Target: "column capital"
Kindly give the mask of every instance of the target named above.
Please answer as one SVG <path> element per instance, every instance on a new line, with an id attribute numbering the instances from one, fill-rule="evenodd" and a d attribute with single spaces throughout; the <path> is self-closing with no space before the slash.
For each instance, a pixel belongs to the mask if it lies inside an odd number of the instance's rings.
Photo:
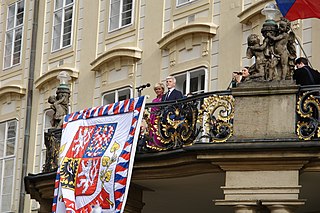
<path id="1" fill-rule="evenodd" d="M 294 211 L 297 207 L 295 206 L 279 205 L 280 204 L 276 205 L 268 206 L 269 209 L 271 213 L 293 213 Z"/>
<path id="2" fill-rule="evenodd" d="M 234 207 L 235 213 L 256 213 L 256 208 L 255 206 L 243 205 L 237 205 L 235 206 Z"/>

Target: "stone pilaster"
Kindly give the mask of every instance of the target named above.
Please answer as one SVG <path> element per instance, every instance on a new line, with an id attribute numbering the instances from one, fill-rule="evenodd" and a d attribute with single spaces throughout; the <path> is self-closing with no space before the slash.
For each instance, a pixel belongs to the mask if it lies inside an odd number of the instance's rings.
<path id="1" fill-rule="evenodd" d="M 296 208 L 304 204 L 304 201 L 299 198 L 300 187 L 299 182 L 299 171 L 306 162 L 294 160 L 288 161 L 271 161 L 272 155 L 269 160 L 253 159 L 250 161 L 241 161 L 239 156 L 239 162 L 217 162 L 226 173 L 225 186 L 221 187 L 224 192 L 224 200 L 216 200 L 214 204 L 218 205 L 231 206 L 235 208 L 235 212 L 247 213 L 255 212 L 255 207 L 258 209 L 267 209 L 266 212 L 279 213 L 293 213 Z"/>
<path id="2" fill-rule="evenodd" d="M 214 204 L 219 205 L 232 206 L 236 208 L 238 206 L 255 206 L 258 208 L 268 208 L 269 210 L 274 209 L 275 213 L 282 213 L 291 212 L 299 206 L 304 205 L 304 200 L 299 199 L 299 194 L 301 186 L 299 184 L 299 171 L 307 161 L 287 158 L 283 156 L 279 156 L 277 161 L 271 153 L 267 161 L 262 155 L 260 159 L 258 156 L 250 158 L 248 155 L 239 155 L 237 163 L 233 158 L 232 162 L 214 162 L 219 165 L 226 173 L 225 186 L 221 187 L 224 192 L 224 200 L 216 200 Z M 242 211 L 240 207 L 239 209 L 240 213 Z M 253 211 L 252 209 L 247 211 Z"/>

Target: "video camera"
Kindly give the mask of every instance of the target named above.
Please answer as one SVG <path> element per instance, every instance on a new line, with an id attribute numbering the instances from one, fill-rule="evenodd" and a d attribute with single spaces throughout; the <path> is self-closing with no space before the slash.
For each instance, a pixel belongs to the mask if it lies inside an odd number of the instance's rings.
<path id="1" fill-rule="evenodd" d="M 239 75 L 243 75 L 243 72 L 238 72 L 236 71 L 232 73 Z"/>

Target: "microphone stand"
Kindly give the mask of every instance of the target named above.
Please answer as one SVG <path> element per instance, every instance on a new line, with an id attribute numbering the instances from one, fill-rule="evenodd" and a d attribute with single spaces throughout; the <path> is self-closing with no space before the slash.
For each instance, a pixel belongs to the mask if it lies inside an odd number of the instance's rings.
<path id="1" fill-rule="evenodd" d="M 227 88 L 227 90 L 230 90 L 232 86 L 233 82 L 233 80 L 231 80 Z"/>
<path id="2" fill-rule="evenodd" d="M 140 87 L 141 88 L 136 88 L 138 93 L 138 97 L 142 96 L 141 95 L 141 93 L 144 88 Z"/>
<path id="3" fill-rule="evenodd" d="M 140 87 L 136 87 L 138 93 L 138 97 L 142 96 L 141 95 L 142 90 L 148 87 L 150 87 L 150 83 L 147 83 L 147 84 L 139 86 Z"/>

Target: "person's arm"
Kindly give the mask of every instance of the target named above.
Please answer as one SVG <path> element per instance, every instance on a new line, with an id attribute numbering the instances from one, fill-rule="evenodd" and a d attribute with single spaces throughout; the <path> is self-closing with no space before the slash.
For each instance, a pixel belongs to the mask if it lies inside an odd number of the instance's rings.
<path id="1" fill-rule="evenodd" d="M 243 77 L 242 75 L 235 73 L 233 73 L 233 81 L 237 82 L 235 83 L 240 83 Z"/>
<path id="2" fill-rule="evenodd" d="M 161 98 L 161 102 L 165 101 L 165 96 L 166 98 L 167 93 L 163 94 L 163 96 Z"/>
<path id="3" fill-rule="evenodd" d="M 297 76 L 297 74 L 296 70 L 294 70 L 292 78 L 294 79 L 292 80 L 296 80 Z"/>
<path id="4" fill-rule="evenodd" d="M 179 93 L 179 97 L 180 95 L 179 99 L 184 98 L 184 96 L 181 91 L 177 90 Z"/>

